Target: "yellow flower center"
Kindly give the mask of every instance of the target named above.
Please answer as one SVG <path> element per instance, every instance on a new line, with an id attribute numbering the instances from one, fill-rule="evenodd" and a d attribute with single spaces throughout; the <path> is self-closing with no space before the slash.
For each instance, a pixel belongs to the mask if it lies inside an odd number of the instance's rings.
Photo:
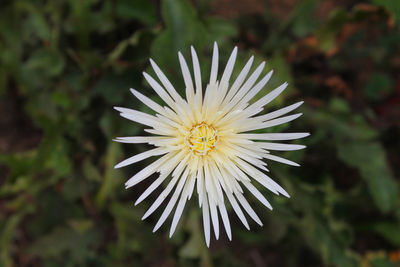
<path id="1" fill-rule="evenodd" d="M 203 122 L 203 123 L 193 126 L 190 131 L 186 139 L 186 143 L 195 154 L 202 155 L 207 155 L 210 151 L 214 149 L 218 141 L 218 137 L 217 132 L 213 127 Z"/>

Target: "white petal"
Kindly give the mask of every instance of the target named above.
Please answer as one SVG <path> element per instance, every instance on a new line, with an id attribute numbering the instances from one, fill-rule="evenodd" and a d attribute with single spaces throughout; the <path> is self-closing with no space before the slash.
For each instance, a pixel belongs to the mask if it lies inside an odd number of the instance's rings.
<path id="1" fill-rule="evenodd" d="M 215 235 L 217 240 L 219 239 L 219 222 L 217 210 L 215 202 L 211 199 L 209 197 L 209 205 L 211 213 L 211 218 L 214 230 Z"/>
<path id="2" fill-rule="evenodd" d="M 229 58 L 222 76 L 220 84 L 220 93 L 218 97 L 218 104 L 221 103 L 224 98 L 225 98 L 227 90 L 229 85 L 229 81 L 235 64 L 237 53 L 237 47 L 235 47 L 232 52 L 230 57 Z"/>
<path id="3" fill-rule="evenodd" d="M 229 147 L 236 151 L 237 151 L 237 155 L 240 156 L 242 154 L 248 155 L 248 156 L 256 158 L 261 159 L 265 153 L 258 153 L 253 151 L 248 148 L 244 147 L 234 144 L 227 144 Z"/>
<path id="4" fill-rule="evenodd" d="M 254 130 L 267 128 L 283 124 L 291 121 L 296 119 L 302 115 L 302 113 L 300 113 L 296 114 L 290 115 L 275 119 L 260 123 L 256 124 L 255 126 L 244 128 L 244 127 L 239 130 L 238 131 L 238 132 L 247 131 L 245 132 L 249 131 Z"/>
<path id="5" fill-rule="evenodd" d="M 217 165 L 220 172 L 220 175 L 224 181 L 226 188 L 224 188 L 225 192 L 230 192 L 232 193 L 234 189 L 234 185 L 232 184 L 232 180 L 236 179 L 226 171 L 224 166 L 221 164 L 224 164 L 224 162 L 218 162 Z"/>
<path id="6" fill-rule="evenodd" d="M 286 164 L 294 166 L 300 166 L 300 165 L 294 162 L 274 155 L 266 154 L 264 157 L 268 159 L 272 160 Z"/>
<path id="7" fill-rule="evenodd" d="M 253 140 L 292 140 L 306 137 L 310 135 L 309 133 L 265 133 L 261 134 L 238 134 L 240 137 Z"/>
<path id="8" fill-rule="evenodd" d="M 136 122 L 146 125 L 151 126 L 157 126 L 161 124 L 163 128 L 164 127 L 171 127 L 164 123 L 158 118 L 154 116 L 138 111 L 132 109 L 117 107 L 113 108 L 121 112 L 123 112 L 119 114 L 123 117 L 133 121 Z"/>
<path id="9" fill-rule="evenodd" d="M 204 187 L 205 189 L 203 174 L 203 167 L 199 167 L 197 174 L 197 190 L 199 198 L 199 206 L 200 208 L 203 202 L 203 190 L 205 190 Z"/>
<path id="10" fill-rule="evenodd" d="M 165 209 L 162 214 L 155 226 L 153 230 L 153 232 L 157 231 L 165 221 L 175 205 L 176 202 L 178 198 L 182 191 L 182 189 L 185 184 L 188 172 L 188 169 L 186 169 L 186 170 L 180 179 L 174 193 L 171 198 Z"/>
<path id="11" fill-rule="evenodd" d="M 147 106 L 160 114 L 170 118 L 172 120 L 176 120 L 177 118 L 177 116 L 174 112 L 173 116 L 169 116 L 162 107 L 162 106 L 152 100 L 144 95 L 135 90 L 131 88 L 130 91 L 131 89 L 132 94 L 134 94 L 134 96 Z"/>
<path id="12" fill-rule="evenodd" d="M 246 103 L 250 100 L 262 89 L 263 89 L 270 79 L 273 73 L 273 70 L 272 70 L 266 74 L 249 92 L 240 102 Z"/>
<path id="13" fill-rule="evenodd" d="M 177 129 L 181 128 L 181 124 L 180 124 L 175 120 L 168 118 L 168 116 L 157 114 L 155 115 L 166 124 L 172 128 L 177 128 Z"/>
<path id="14" fill-rule="evenodd" d="M 175 230 L 181 216 L 187 200 L 187 197 L 189 188 L 189 184 L 186 182 L 185 186 L 183 190 L 179 201 L 175 212 L 171 226 L 170 231 L 169 237 L 171 237 L 173 234 Z"/>
<path id="15" fill-rule="evenodd" d="M 225 110 L 228 110 L 239 102 L 243 97 L 251 88 L 257 80 L 261 73 L 265 65 L 265 62 L 262 62 L 256 69 L 245 83 L 227 106 L 230 108 L 226 108 L 224 107 Z"/>
<path id="16" fill-rule="evenodd" d="M 265 199 L 265 198 L 252 184 L 248 182 L 245 182 L 243 183 L 248 190 L 263 204 L 268 208 L 271 210 L 273 209 L 269 202 Z"/>
<path id="17" fill-rule="evenodd" d="M 228 101 L 230 101 L 242 84 L 246 77 L 252 65 L 254 58 L 254 56 L 252 56 L 248 61 L 239 74 L 236 79 L 229 91 L 225 99 L 222 104 L 222 106 L 226 105 Z"/>
<path id="18" fill-rule="evenodd" d="M 235 198 L 232 194 L 227 192 L 227 195 L 228 199 L 230 202 L 233 209 L 245 227 L 249 230 L 250 228 L 246 219 L 242 211 Z"/>
<path id="19" fill-rule="evenodd" d="M 192 105 L 194 104 L 194 93 L 193 84 L 190 72 L 186 62 L 182 54 L 179 51 L 178 55 L 182 73 L 183 76 L 186 89 L 186 98 L 191 106 Z"/>
<path id="20" fill-rule="evenodd" d="M 236 161 L 244 171 L 250 175 L 255 180 L 271 191 L 276 194 L 280 193 L 289 198 L 290 197 L 288 193 L 278 184 L 272 179 L 264 173 L 256 169 L 256 168 L 249 164 L 240 160 L 241 159 L 236 159 Z M 249 173 L 251 172 L 252 174 Z"/>
<path id="21" fill-rule="evenodd" d="M 202 87 L 201 77 L 200 66 L 198 58 L 194 48 L 191 45 L 191 50 L 193 65 L 194 74 L 196 90 L 194 112 L 197 120 L 200 121 L 201 119 L 201 113 L 203 96 Z"/>
<path id="22" fill-rule="evenodd" d="M 114 168 L 119 168 L 135 163 L 150 157 L 164 154 L 169 152 L 169 149 L 163 148 L 154 148 L 156 149 L 149 150 L 142 153 L 140 153 L 125 160 L 116 165 Z"/>
<path id="23" fill-rule="evenodd" d="M 114 141 L 122 143 L 136 143 L 134 144 L 141 143 L 147 143 L 155 141 L 166 140 L 171 140 L 174 138 L 166 137 L 148 136 L 136 136 L 132 137 L 117 137 Z"/>
<path id="24" fill-rule="evenodd" d="M 209 84 L 212 85 L 214 85 L 216 82 L 216 80 L 218 72 L 218 62 L 219 58 L 218 53 L 218 47 L 216 42 L 214 42 L 214 47 L 213 51 L 212 62 L 210 76 L 210 80 Z"/>
<path id="25" fill-rule="evenodd" d="M 280 86 L 269 93 L 251 105 L 246 109 L 246 112 L 251 116 L 258 113 L 260 108 L 266 105 L 273 100 L 278 96 L 285 90 L 288 85 L 286 82 Z"/>
<path id="26" fill-rule="evenodd" d="M 182 99 L 178 93 L 176 91 L 173 86 L 165 75 L 160 69 L 155 62 L 151 59 L 150 58 L 150 62 L 156 74 L 161 82 L 168 92 L 175 100 L 176 101 L 178 101 Z"/>
<path id="27" fill-rule="evenodd" d="M 137 205 L 140 203 L 148 196 L 157 188 L 161 185 L 164 180 L 169 176 L 164 174 L 162 175 L 161 175 L 148 187 L 147 188 L 140 196 L 136 201 L 134 205 L 136 206 Z M 176 177 L 176 181 L 178 178 L 179 177 Z M 171 183 L 174 181 L 172 180 L 170 183 Z"/>
<path id="28" fill-rule="evenodd" d="M 235 177 L 240 179 L 240 181 L 245 180 L 250 181 L 250 180 L 247 176 L 236 164 L 236 163 L 229 160 L 226 164 L 227 165 L 226 169 Z"/>
<path id="29" fill-rule="evenodd" d="M 301 101 L 286 107 L 280 109 L 269 113 L 255 118 L 264 121 L 270 120 L 281 116 L 286 114 L 297 108 L 305 102 L 303 101 Z"/>
<path id="30" fill-rule="evenodd" d="M 196 93 L 198 93 L 198 91 L 202 92 L 202 86 L 201 77 L 200 66 L 198 58 L 194 48 L 191 45 L 191 50 L 193 65 L 194 74 L 196 89 Z"/>
<path id="31" fill-rule="evenodd" d="M 193 172 L 192 177 L 191 175 L 189 182 L 190 180 L 188 195 L 188 200 L 190 200 L 193 193 L 196 180 L 196 174 L 194 173 Z"/>
<path id="32" fill-rule="evenodd" d="M 204 192 L 202 208 L 203 220 L 204 233 L 207 246 L 208 248 L 210 244 L 210 218 L 209 207 L 207 197 L 207 196 Z"/>
<path id="33" fill-rule="evenodd" d="M 143 169 L 132 177 L 125 183 L 125 187 L 128 188 L 133 186 L 147 178 L 151 175 L 156 172 L 159 167 L 167 161 L 174 157 L 177 154 L 172 152 L 165 155 Z"/>
<path id="34" fill-rule="evenodd" d="M 155 211 L 162 203 L 168 196 L 169 194 L 172 190 L 180 176 L 183 170 L 180 166 L 185 166 L 186 163 L 180 164 L 182 163 L 180 163 L 175 170 L 173 174 L 172 173 L 173 178 L 168 184 L 167 186 L 159 196 L 156 200 L 146 212 L 143 216 L 142 219 L 143 220 L 145 219 Z M 175 171 L 179 168 L 179 169 L 176 173 Z M 185 162 L 185 158 L 184 160 L 181 162 Z"/>
<path id="35" fill-rule="evenodd" d="M 235 193 L 236 196 L 239 202 L 252 219 L 261 226 L 263 226 L 263 225 L 261 221 L 255 212 L 251 207 L 250 205 L 244 197 L 242 193 Z"/>
<path id="36" fill-rule="evenodd" d="M 275 184 L 275 182 L 271 182 L 272 180 L 273 179 L 268 179 L 269 177 L 256 169 L 249 164 L 237 158 L 237 159 L 234 160 L 238 163 L 239 167 L 251 177 L 266 188 L 275 194 L 278 194 L 280 186 L 278 188 Z M 246 180 L 241 181 L 246 184 L 250 181 Z M 243 172 L 242 175 L 246 175 Z"/>
<path id="37" fill-rule="evenodd" d="M 259 142 L 255 142 L 256 146 L 269 150 L 284 151 L 290 151 L 303 149 L 307 146 L 295 144 L 287 144 L 277 143 Z"/>
<path id="38" fill-rule="evenodd" d="M 157 188 L 158 188 L 176 166 L 178 163 L 178 168 L 180 168 L 180 166 L 184 166 L 186 164 L 186 160 L 184 159 L 182 160 L 184 153 L 181 151 L 175 158 L 174 156 L 174 160 L 171 160 L 163 171 L 161 171 L 161 175 L 145 190 L 137 200 L 134 205 L 136 206 L 137 205 L 141 202 Z M 182 171 L 182 168 L 179 173 L 179 175 L 175 176 L 170 182 L 168 186 L 172 189 Z M 163 194 L 167 191 L 164 190 L 162 194 Z"/>
<path id="39" fill-rule="evenodd" d="M 231 76 L 235 63 L 237 54 L 237 48 L 236 45 L 232 52 L 230 58 L 229 58 L 226 66 L 221 79 L 221 83 L 224 82 L 228 83 Z"/>
<path id="40" fill-rule="evenodd" d="M 150 85 L 161 98 L 164 102 L 168 104 L 169 106 L 175 110 L 176 106 L 176 105 L 174 101 L 165 91 L 151 76 L 144 72 L 143 73 L 143 74 L 145 78 Z"/>
<path id="41" fill-rule="evenodd" d="M 221 187 L 221 186 L 223 183 L 221 180 L 221 176 L 218 169 L 213 161 L 210 160 L 210 166 L 209 164 L 211 182 L 212 186 L 216 189 L 218 196 L 215 196 L 214 199 L 216 199 L 217 203 L 219 203 L 223 202 L 223 193 Z"/>
<path id="42" fill-rule="evenodd" d="M 224 227 L 225 227 L 226 232 L 229 239 L 229 240 L 233 240 L 232 239 L 231 229 L 229 219 L 226 209 L 226 208 L 224 204 L 221 204 L 217 207 L 219 207 L 220 212 Z"/>

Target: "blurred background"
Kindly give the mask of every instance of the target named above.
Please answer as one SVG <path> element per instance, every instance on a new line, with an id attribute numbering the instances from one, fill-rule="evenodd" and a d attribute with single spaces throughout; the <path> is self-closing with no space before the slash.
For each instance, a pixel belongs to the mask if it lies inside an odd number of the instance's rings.
<path id="1" fill-rule="evenodd" d="M 1 0 L 0 8 L 0 266 L 312 266 L 343 266 L 388 267 L 400 266 L 400 202 L 399 193 L 400 171 L 400 0 L 358 0 L 241 0 L 194 1 L 184 0 L 84 0 Z M 301 163 L 299 169 L 271 162 L 272 177 L 291 194 L 291 199 L 273 196 L 266 189 L 262 191 L 275 207 L 270 212 L 253 198 L 248 199 L 264 223 L 263 228 L 251 222 L 251 231 L 246 230 L 231 210 L 230 214 L 234 238 L 230 243 L 224 234 L 207 249 L 204 242 L 201 218 L 195 197 L 187 206 L 174 237 L 168 238 L 169 222 L 153 235 L 152 230 L 162 208 L 144 222 L 140 218 L 155 199 L 156 193 L 136 207 L 132 204 L 155 177 L 150 178 L 129 190 L 124 190 L 124 182 L 151 161 L 144 161 L 120 170 L 114 170 L 113 166 L 123 159 L 150 148 L 144 145 L 121 145 L 111 141 L 116 136 L 143 134 L 143 127 L 119 117 L 113 106 L 124 106 L 151 112 L 130 94 L 129 88 L 134 88 L 159 101 L 142 76 L 142 70 L 154 74 L 149 67 L 149 57 L 153 58 L 183 94 L 184 90 L 177 57 L 178 49 L 190 60 L 190 44 L 196 48 L 200 57 L 204 81 L 208 78 L 213 40 L 219 43 L 222 67 L 235 45 L 240 48 L 234 75 L 238 73 L 248 58 L 254 54 L 257 62 L 267 60 L 267 70 L 275 69 L 274 77 L 261 94 L 288 80 L 289 86 L 285 93 L 268 106 L 267 112 L 304 99 L 303 117 L 288 125 L 274 127 L 270 131 L 309 131 L 313 135 L 298 142 L 307 145 L 306 150 L 277 154 Z"/>

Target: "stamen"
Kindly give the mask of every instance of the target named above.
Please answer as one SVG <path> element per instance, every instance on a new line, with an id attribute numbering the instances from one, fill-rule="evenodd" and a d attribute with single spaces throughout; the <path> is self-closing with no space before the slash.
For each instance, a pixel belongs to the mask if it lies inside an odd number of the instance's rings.
<path id="1" fill-rule="evenodd" d="M 216 144 L 217 144 L 218 140 L 217 130 L 203 122 L 203 123 L 193 126 L 185 140 L 186 143 L 195 154 L 200 155 L 206 155 L 215 148 Z"/>

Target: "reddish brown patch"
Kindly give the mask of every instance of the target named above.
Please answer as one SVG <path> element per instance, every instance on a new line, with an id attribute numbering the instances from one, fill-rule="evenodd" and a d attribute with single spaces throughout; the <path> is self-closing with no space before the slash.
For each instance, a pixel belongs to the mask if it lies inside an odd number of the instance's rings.
<path id="1" fill-rule="evenodd" d="M 400 262 L 400 250 L 396 250 L 398 251 L 394 251 L 389 253 L 389 257 L 392 262 Z"/>
<path id="2" fill-rule="evenodd" d="M 350 87 L 349 86 L 340 76 L 336 75 L 331 77 L 330 77 L 326 80 L 325 84 L 330 88 L 331 88 L 333 92 L 337 95 L 343 95 L 345 98 L 350 99 L 352 96 L 352 92 Z"/>
<path id="3" fill-rule="evenodd" d="M 218 0 L 213 2 L 212 3 L 212 12 L 217 15 L 221 16 L 228 19 L 233 19 L 243 15 L 256 14 L 263 14 L 264 10 L 266 6 L 266 2 L 261 0 L 249 0 L 245 1 L 225 0 Z"/>

